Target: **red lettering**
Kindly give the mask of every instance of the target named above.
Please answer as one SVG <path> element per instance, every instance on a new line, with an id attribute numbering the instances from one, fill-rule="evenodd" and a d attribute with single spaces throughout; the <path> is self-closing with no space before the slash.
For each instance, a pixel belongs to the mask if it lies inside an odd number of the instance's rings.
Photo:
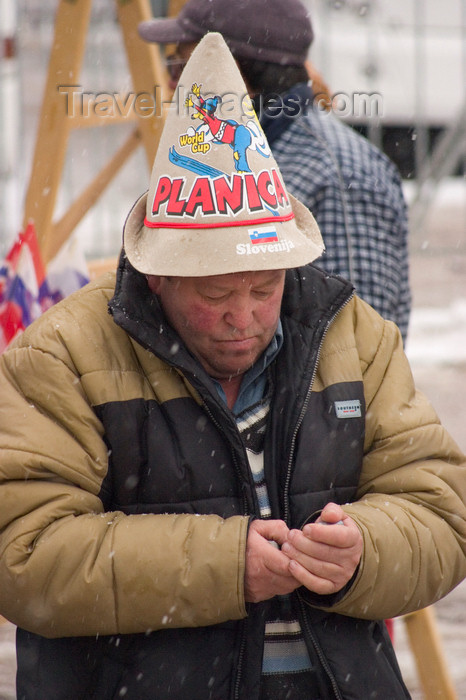
<path id="1" fill-rule="evenodd" d="M 247 174 L 244 176 L 248 202 L 248 206 L 250 211 L 255 211 L 263 209 L 263 205 L 257 188 L 257 185 L 254 174 Z"/>
<path id="2" fill-rule="evenodd" d="M 156 191 L 154 197 L 152 208 L 153 215 L 158 214 L 160 205 L 168 199 L 170 193 L 171 187 L 171 182 L 170 178 L 166 177 L 161 177 L 158 182 Z"/>
<path id="3" fill-rule="evenodd" d="M 190 216 L 194 216 L 197 208 L 200 208 L 203 214 L 211 214 L 215 213 L 215 209 L 210 188 L 209 179 L 205 177 L 201 177 L 196 179 L 189 195 L 185 210 L 185 213 Z"/>
<path id="4" fill-rule="evenodd" d="M 166 214 L 176 216 L 183 214 L 186 204 L 186 200 L 180 198 L 180 193 L 184 182 L 182 178 L 177 178 L 172 181 L 172 185 L 166 210 Z"/>
<path id="5" fill-rule="evenodd" d="M 287 195 L 284 185 L 279 175 L 276 170 L 272 170 L 272 174 L 275 191 L 277 199 L 279 206 L 285 207 L 285 206 L 289 205 L 289 201 Z"/>
<path id="6" fill-rule="evenodd" d="M 242 177 L 239 175 L 233 175 L 231 186 L 226 177 L 221 177 L 217 178 L 213 181 L 218 210 L 219 214 L 228 214 L 227 206 L 232 213 L 238 213 L 243 207 L 243 196 Z"/>
<path id="7" fill-rule="evenodd" d="M 277 199 L 273 190 L 272 191 L 268 188 L 272 186 L 270 174 L 268 171 L 262 171 L 259 175 L 258 179 L 257 184 L 258 191 L 262 199 L 270 206 L 275 209 L 277 208 Z"/>

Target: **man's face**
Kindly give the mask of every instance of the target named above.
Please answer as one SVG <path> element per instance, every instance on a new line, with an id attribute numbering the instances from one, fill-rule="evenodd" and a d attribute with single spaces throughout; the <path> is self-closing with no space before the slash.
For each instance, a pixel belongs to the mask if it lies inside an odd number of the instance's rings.
<path id="1" fill-rule="evenodd" d="M 148 276 L 149 288 L 158 295 L 168 320 L 188 348 L 198 359 L 208 374 L 219 380 L 226 380 L 244 373 L 258 359 L 273 337 L 278 324 L 285 277 L 285 270 L 238 273 L 204 277 L 170 277 Z"/>

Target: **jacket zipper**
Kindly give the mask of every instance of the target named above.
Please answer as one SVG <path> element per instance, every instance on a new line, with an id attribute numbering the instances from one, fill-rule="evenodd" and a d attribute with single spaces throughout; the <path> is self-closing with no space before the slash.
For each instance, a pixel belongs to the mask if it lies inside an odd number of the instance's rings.
<path id="1" fill-rule="evenodd" d="M 216 419 L 211 411 L 205 401 L 203 401 L 203 405 L 204 409 L 208 415 L 212 422 L 217 428 L 221 434 L 225 436 L 229 444 L 231 444 L 227 437 L 222 427 Z M 235 451 L 233 448 L 231 452 L 235 471 L 237 475 L 240 484 L 243 479 L 243 475 L 240 469 L 237 456 Z M 242 511 L 243 515 L 248 515 L 248 506 L 247 499 L 245 495 L 243 489 L 241 494 L 242 500 Z M 251 483 L 250 486 L 254 486 Z M 251 492 L 254 493 L 254 490 Z"/>
<path id="2" fill-rule="evenodd" d="M 290 521 L 289 504 L 289 490 L 291 478 L 292 466 L 293 458 L 297 435 L 309 403 L 320 357 L 322 347 L 327 333 L 336 318 L 349 302 L 353 296 L 352 293 L 329 320 L 321 337 L 319 344 L 311 378 L 305 399 L 299 416 L 293 432 L 289 457 L 287 467 L 287 471 L 284 492 L 284 520 L 288 526 Z M 301 610 L 301 618 L 303 621 L 308 638 L 310 639 L 321 664 L 331 684 L 336 700 L 342 700 L 342 696 L 339 689 L 337 682 L 318 642 L 308 622 L 302 600 L 298 592 L 297 596 Z"/>
<path id="3" fill-rule="evenodd" d="M 315 651 L 323 668 L 326 673 L 331 684 L 335 699 L 338 700 L 343 700 L 343 697 L 340 692 L 338 685 L 331 669 L 324 655 L 317 639 L 307 619 L 304 604 L 298 592 L 298 598 L 301 611 L 301 619 L 303 620 L 306 633 L 311 640 Z"/>
<path id="4" fill-rule="evenodd" d="M 322 346 L 328 331 L 335 319 L 351 300 L 354 294 L 351 294 L 330 319 L 327 324 L 320 340 L 311 378 L 304 402 L 299 416 L 294 429 L 291 442 L 290 453 L 288 460 L 284 492 L 284 522 L 289 525 L 290 516 L 289 511 L 289 490 L 291 478 L 293 457 L 295 448 L 297 435 L 309 403 L 320 357 Z"/>
<path id="5" fill-rule="evenodd" d="M 237 665 L 236 666 L 236 676 L 234 686 L 234 700 L 240 700 L 240 684 L 242 673 L 242 668 L 246 643 L 245 625 L 244 620 L 241 621 L 240 642 Z M 204 400 L 203 404 L 206 412 L 213 423 L 222 434 L 225 434 L 222 427 L 215 418 Z M 240 469 L 236 453 L 234 449 L 231 450 L 235 470 L 237 474 L 239 483 L 241 483 L 243 476 Z M 242 513 L 247 516 L 248 506 L 246 497 L 243 490 L 242 495 Z M 255 493 L 254 488 L 252 493 Z"/>
<path id="6" fill-rule="evenodd" d="M 240 700 L 240 683 L 242 672 L 242 667 L 244 656 L 245 649 L 246 645 L 246 635 L 244 630 L 245 624 L 242 620 L 241 638 L 240 643 L 240 647 L 238 656 L 238 660 L 236 672 L 236 676 L 234 688 L 234 700 Z"/>

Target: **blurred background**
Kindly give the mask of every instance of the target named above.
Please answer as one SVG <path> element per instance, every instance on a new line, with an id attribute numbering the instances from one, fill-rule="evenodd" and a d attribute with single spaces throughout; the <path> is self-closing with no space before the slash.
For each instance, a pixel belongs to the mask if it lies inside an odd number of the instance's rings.
<path id="1" fill-rule="evenodd" d="M 407 198 L 412 204 L 413 236 L 422 225 L 431 207 L 446 196 L 464 197 L 466 98 L 466 0 L 305 0 L 316 31 L 310 57 L 335 96 L 334 109 L 338 115 L 384 150 L 397 165 L 405 181 Z M 0 0 L 0 181 L 0 256 L 21 226 L 25 192 L 28 181 L 54 28 L 58 0 Z M 114 3 L 110 0 L 94 0 L 80 81 L 81 90 L 110 93 L 131 91 L 131 81 Z M 121 224 L 131 203 L 147 186 L 148 168 L 139 150 L 108 188 L 97 204 L 76 230 L 89 257 L 113 255 L 120 244 Z M 125 125 L 112 125 L 107 128 L 78 129 L 71 134 L 56 216 L 64 211 L 75 194 L 125 136 Z M 151 0 L 154 14 L 166 14 L 169 0 Z"/>
<path id="2" fill-rule="evenodd" d="M 399 168 L 410 213 L 411 279 L 414 303 L 406 349 L 419 387 L 431 398 L 443 422 L 466 452 L 466 0 L 303 0 L 310 11 L 316 36 L 309 57 L 330 88 L 337 114 L 385 151 Z M 0 261 L 5 256 L 21 228 L 59 0 L 0 0 Z M 123 221 L 134 200 L 148 187 L 149 170 L 143 148 L 138 148 L 74 229 L 73 237 L 82 247 L 87 260 L 114 257 L 119 251 Z M 79 85 L 82 92 L 129 93 L 133 88 L 115 3 L 110 0 L 93 0 Z M 95 127 L 71 131 L 54 216 L 58 219 L 128 135 L 127 123 L 105 124 L 104 116 Z M 434 607 L 442 648 L 457 697 L 466 700 L 466 587 L 464 583 Z M 14 628 L 7 623 L 0 626 L 0 700 L 14 699 Z M 395 625 L 395 647 L 413 698 L 424 698 L 402 621 Z M 153 14 L 167 14 L 168 0 L 152 0 Z"/>

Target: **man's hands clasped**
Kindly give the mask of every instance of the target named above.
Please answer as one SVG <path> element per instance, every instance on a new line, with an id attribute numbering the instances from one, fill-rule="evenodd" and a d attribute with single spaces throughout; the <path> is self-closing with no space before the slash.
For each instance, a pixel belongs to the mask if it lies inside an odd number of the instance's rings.
<path id="1" fill-rule="evenodd" d="M 289 594 L 298 587 L 303 586 L 318 594 L 332 594 L 340 591 L 352 577 L 359 563 L 362 554 L 363 542 L 361 533 L 355 522 L 336 504 L 330 503 L 325 506 L 317 522 L 304 525 L 303 530 L 291 529 L 281 520 L 254 520 L 250 526 L 246 549 L 245 598 L 247 602 L 259 602 L 277 595 Z"/>

